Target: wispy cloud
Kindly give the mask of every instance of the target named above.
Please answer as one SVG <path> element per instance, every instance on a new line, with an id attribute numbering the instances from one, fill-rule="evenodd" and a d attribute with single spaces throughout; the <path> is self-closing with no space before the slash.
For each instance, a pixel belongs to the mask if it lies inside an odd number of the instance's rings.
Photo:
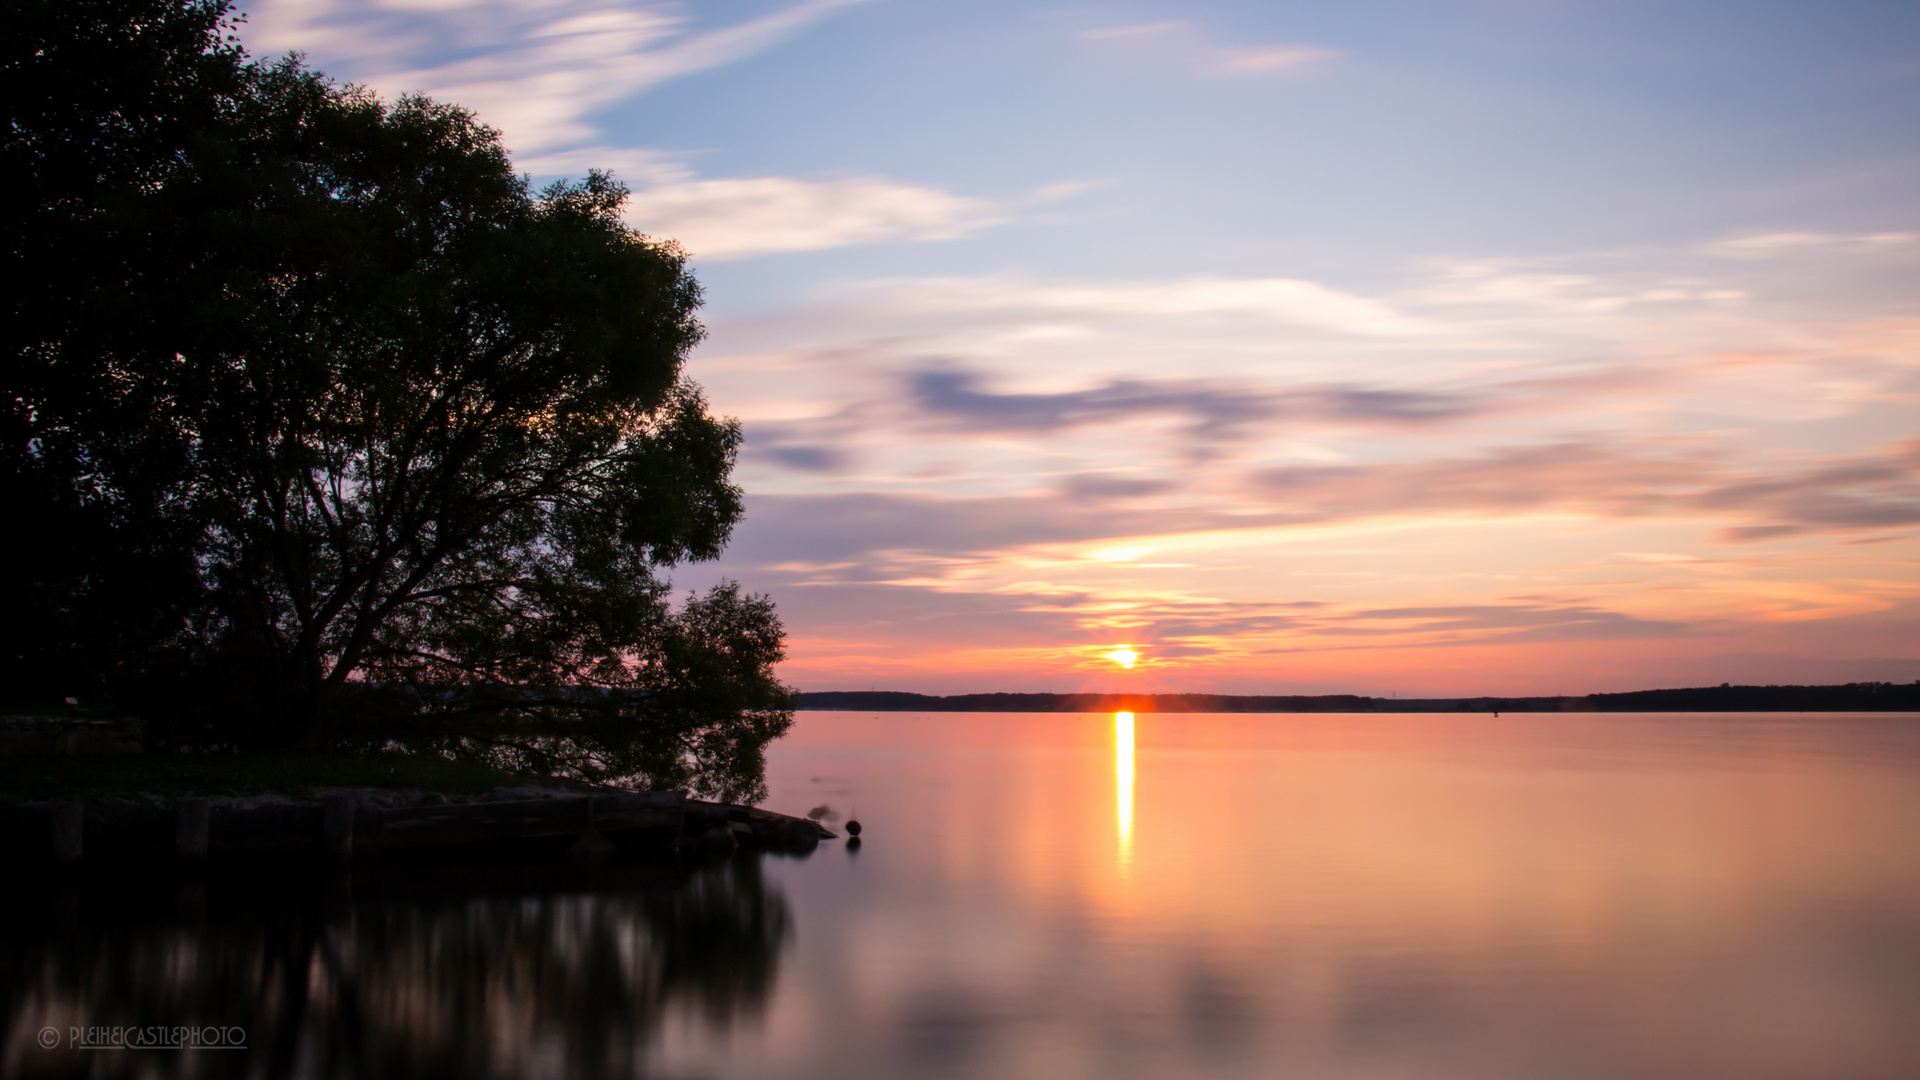
<path id="1" fill-rule="evenodd" d="M 1224 49 L 1218 53 L 1214 62 L 1214 69 L 1222 73 L 1256 75 L 1291 70 L 1335 57 L 1339 54 L 1334 50 L 1312 46 L 1296 45 Z"/>
<path id="2" fill-rule="evenodd" d="M 958 196 L 938 188 L 903 184 L 874 176 L 818 181 L 780 177 L 690 180 L 658 184 L 641 189 L 630 200 L 627 220 L 645 232 L 676 239 L 697 257 L 713 260 L 827 248 L 883 241 L 949 239 L 1006 219 L 1005 211 L 993 202 Z"/>
<path id="3" fill-rule="evenodd" d="M 1687 635 L 1692 629 L 1683 622 L 1642 618 L 1580 602 L 1515 601 L 1505 603 L 1430 607 L 1378 608 L 1329 612 L 1300 620 L 1304 630 L 1321 635 L 1368 637 L 1418 638 L 1423 645 L 1482 645 L 1492 642 L 1582 641 L 1629 638 L 1669 638 Z"/>
<path id="4" fill-rule="evenodd" d="M 946 369 L 918 372 L 909 379 L 912 402 L 930 414 L 955 420 L 974 430 L 1020 430 L 1045 432 L 1136 417 L 1168 415 L 1188 419 L 1195 433 L 1215 438 L 1251 434 L 1249 428 L 1281 421 L 1313 423 L 1416 424 L 1458 419 L 1475 411 L 1476 405 L 1464 397 L 1416 391 L 1375 389 L 1347 386 L 1273 392 L 1241 386 L 1217 386 L 1182 381 L 1110 382 L 1094 389 L 1053 393 L 994 393 L 982 389 L 976 374 Z"/>
<path id="5" fill-rule="evenodd" d="M 1517 265 L 1473 277 L 1474 282 L 1550 279 L 1552 287 L 1495 286 L 1466 299 L 1451 265 L 1391 293 L 1371 296 L 1301 279 L 1066 280 L 1000 275 L 883 281 L 839 286 L 820 303 L 746 322 L 719 322 L 701 357 L 701 377 L 749 422 L 749 481 L 764 491 L 875 490 L 1011 495 L 1064 490 L 1070 476 L 1104 474 L 1122 463 L 1136 481 L 1178 478 L 1181 497 L 1273 513 L 1273 489 L 1249 505 L 1250 476 L 1317 488 L 1317 495 L 1419 507 L 1478 483 L 1513 506 L 1575 507 L 1583 490 L 1596 508 L 1630 479 L 1654 515 L 1713 504 L 1645 501 L 1656 470 L 1670 470 L 1675 490 L 1694 494 L 1846 457 L 1845 445 L 1791 454 L 1772 432 L 1782 423 L 1828 423 L 1859 410 L 1910 406 L 1920 382 L 1920 323 L 1895 319 L 1784 321 L 1752 302 L 1724 299 L 1752 284 L 1736 276 L 1548 272 Z M 1817 531 L 1807 501 L 1787 519 L 1728 512 L 1712 528 L 1745 529 L 1787 525 Z M 1888 415 L 1852 431 L 1852 454 L 1905 433 Z M 1874 520 L 1856 504 L 1889 505 L 1890 489 L 1877 488 L 1828 513 L 1831 522 Z M 1589 300 L 1659 292 L 1668 283 L 1681 297 L 1600 305 Z M 1459 512 L 1493 512 L 1496 503 L 1460 503 Z"/>
<path id="6" fill-rule="evenodd" d="M 705 262 L 880 242 L 951 239 L 1004 220 L 1023 207 L 1071 195 L 1081 185 L 1057 185 L 1018 199 L 995 201 L 958 195 L 938 186 L 903 182 L 880 176 L 701 178 L 676 157 L 654 149 L 607 146 L 597 117 L 611 106 L 669 80 L 737 63 L 773 47 L 837 11 L 868 0 L 806 0 L 731 26 L 701 27 L 678 6 L 599 0 L 266 0 L 255 13 L 248 36 L 255 49 L 307 49 L 329 69 L 392 95 L 419 92 L 464 105 L 501 131 L 519 167 L 538 175 L 577 175 L 591 168 L 611 170 L 636 189 L 627 216 L 642 231 L 677 241 Z"/>
<path id="7" fill-rule="evenodd" d="M 735 25 L 703 30 L 673 6 L 624 4 L 616 0 L 482 0 L 476 3 L 443 3 L 438 0 L 266 0 L 254 7 L 248 38 L 256 49 L 303 49 L 323 56 L 329 68 L 390 94 L 420 92 L 468 106 L 501 131 L 515 152 L 534 153 L 598 137 L 593 113 L 668 80 L 735 63 L 763 51 L 838 10 L 867 0 L 807 0 Z"/>
<path id="8" fill-rule="evenodd" d="M 763 566 L 797 563 L 839 566 L 845 571 L 838 579 L 876 580 L 925 570 L 924 559 L 973 558 L 1037 544 L 1080 543 L 1106 536 L 1147 533 L 1179 523 L 1195 529 L 1222 523 L 1221 515 L 1205 513 L 1172 516 L 1153 508 L 1089 514 L 1045 497 L 959 498 L 870 492 L 839 495 L 758 495 L 751 498 L 749 517 L 729 557 L 739 562 Z"/>
<path id="9" fill-rule="evenodd" d="M 1156 479 L 1107 473 L 1083 473 L 1066 477 L 1060 485 L 1062 494 L 1076 501 L 1100 501 L 1136 499 L 1159 495 L 1178 487 L 1174 480 Z"/>
<path id="10" fill-rule="evenodd" d="M 1595 516 L 1647 516 L 1662 513 L 1700 518 L 1724 514 L 1761 519 L 1719 534 L 1729 540 L 1757 540 L 1809 532 L 1852 532 L 1920 525 L 1920 440 L 1901 440 L 1866 452 L 1750 473 L 1692 452 L 1662 454 L 1595 443 L 1570 443 L 1502 448 L 1474 457 L 1366 465 L 1290 467 L 1258 473 L 1253 486 L 1288 512 L 1315 520 L 1363 515 L 1430 512 L 1484 516 L 1554 508 Z"/>
<path id="11" fill-rule="evenodd" d="M 1912 246 L 1920 237 L 1919 233 L 1897 231 L 1862 234 L 1847 234 L 1807 231 L 1756 234 L 1712 243 L 1704 248 L 1708 253 L 1725 257 L 1755 259 L 1817 251 L 1869 253 Z"/>
<path id="12" fill-rule="evenodd" d="M 1920 440 L 1903 440 L 1871 450 L 1769 471 L 1735 465 L 1697 448 L 1680 445 L 1663 452 L 1598 441 L 1498 448 L 1475 456 L 1348 465 L 1312 465 L 1245 471 L 1234 498 L 1191 500 L 1177 510 L 1168 502 L 1091 509 L 1084 503 L 1162 494 L 1187 487 L 1171 477 L 1070 473 L 1056 485 L 1077 498 L 1064 503 L 1048 491 L 1023 496 L 955 497 L 879 493 L 759 496 L 735 558 L 763 565 L 799 560 L 835 564 L 870 577 L 898 572 L 897 556 L 999 561 L 1036 546 L 1093 543 L 1103 537 L 1131 537 L 1125 558 L 1095 561 L 1136 562 L 1144 552 L 1181 548 L 1190 542 L 1156 537 L 1432 519 L 1482 522 L 1547 513 L 1590 519 L 1689 521 L 1697 529 L 1720 522 L 1713 539 L 1735 543 L 1814 533 L 1854 534 L 1920 525 Z"/>
<path id="13" fill-rule="evenodd" d="M 986 314 L 1022 314 L 1058 318 L 1132 319 L 1162 317 L 1242 317 L 1364 337 L 1409 337 L 1439 329 L 1383 301 L 1302 279 L 1199 276 L 1169 281 L 1046 281 L 1012 274 L 961 278 L 927 278 L 874 283 L 866 289 L 872 300 L 900 311 L 930 314 L 961 311 Z"/>
<path id="14" fill-rule="evenodd" d="M 1295 72 L 1338 57 L 1338 50 L 1315 45 L 1295 43 L 1271 43 L 1243 46 L 1222 46 L 1209 43 L 1197 25 L 1187 21 L 1161 21 L 1094 28 L 1077 32 L 1076 37 L 1144 59 L 1218 78 L 1245 78 Z"/>
<path id="15" fill-rule="evenodd" d="M 683 162 L 657 150 L 587 147 L 518 157 L 517 164 L 537 175 L 577 175 L 593 168 L 610 171 L 635 189 L 626 209 L 628 223 L 653 236 L 674 239 L 703 262 L 884 242 L 945 240 L 1008 221 L 1025 208 L 1077 195 L 1086 185 L 1055 185 L 1010 201 L 964 197 L 933 186 L 909 184 L 874 176 L 809 179 L 789 177 L 700 178 Z"/>

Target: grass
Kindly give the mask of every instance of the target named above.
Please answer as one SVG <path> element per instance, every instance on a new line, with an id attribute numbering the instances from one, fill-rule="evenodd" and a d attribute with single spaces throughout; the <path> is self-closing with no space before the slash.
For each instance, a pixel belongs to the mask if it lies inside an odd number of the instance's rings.
<path id="1" fill-rule="evenodd" d="M 0 803 L 57 798 L 85 801 L 140 796 L 236 796 L 277 792 L 295 794 L 323 787 L 381 788 L 475 794 L 534 779 L 502 772 L 478 763 L 399 754 L 352 757 L 261 753 L 148 756 L 55 754 L 0 755 Z"/>

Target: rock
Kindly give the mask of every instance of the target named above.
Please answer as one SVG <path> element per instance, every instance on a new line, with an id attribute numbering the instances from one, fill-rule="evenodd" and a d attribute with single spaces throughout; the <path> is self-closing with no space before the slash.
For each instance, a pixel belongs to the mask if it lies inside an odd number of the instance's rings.
<path id="1" fill-rule="evenodd" d="M 804 854 L 813 850 L 818 846 L 823 831 L 817 823 L 799 819 L 784 819 L 778 831 L 778 838 L 782 849 L 795 854 Z"/>
<path id="2" fill-rule="evenodd" d="M 699 849 L 704 854 L 719 856 L 731 855 L 738 850 L 739 843 L 732 830 L 725 826 L 717 826 L 707 830 L 699 838 Z"/>
<path id="3" fill-rule="evenodd" d="M 600 862 L 612 857 L 619 850 L 613 843 L 597 830 L 590 829 L 566 849 L 568 857 L 577 862 Z"/>

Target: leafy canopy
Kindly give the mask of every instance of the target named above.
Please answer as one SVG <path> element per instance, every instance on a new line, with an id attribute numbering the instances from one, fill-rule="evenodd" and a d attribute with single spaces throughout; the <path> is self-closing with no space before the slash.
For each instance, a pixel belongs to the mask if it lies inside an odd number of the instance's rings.
<path id="1" fill-rule="evenodd" d="M 401 737 L 506 761 L 744 796 L 758 793 L 762 748 L 790 724 L 791 694 L 772 677 L 784 638 L 770 603 L 726 584 L 675 609 L 662 570 L 718 555 L 742 509 L 730 477 L 741 435 L 737 423 L 713 417 L 682 364 L 698 339 L 700 292 L 678 247 L 635 234 L 619 218 L 627 191 L 603 173 L 535 192 L 513 171 L 496 133 L 459 107 L 412 96 L 390 103 L 307 70 L 296 59 L 254 64 L 234 44 L 225 0 L 24 0 L 11 6 L 1 86 L 10 115 L 0 162 L 33 196 L 8 213 L 6 247 L 18 289 L 8 319 L 4 497 L 26 510 L 37 551 L 6 599 L 20 619 L 5 650 L 14 684 L 108 696 L 151 713 L 172 738 L 286 745 Z"/>

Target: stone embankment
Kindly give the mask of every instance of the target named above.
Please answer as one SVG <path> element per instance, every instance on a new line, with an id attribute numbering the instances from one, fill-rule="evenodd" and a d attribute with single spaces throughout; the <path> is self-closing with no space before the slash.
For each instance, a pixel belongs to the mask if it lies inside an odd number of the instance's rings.
<path id="1" fill-rule="evenodd" d="M 562 854 L 584 860 L 730 854 L 741 847 L 801 854 L 838 835 L 813 821 L 751 807 L 690 799 L 682 792 L 641 793 L 523 785 L 476 796 L 371 789 L 319 791 L 308 797 L 264 797 L 29 802 L 0 807 L 0 843 L 16 861 L 79 865 L 169 861 L 189 863 L 233 863 L 254 860 L 319 860 L 347 863 L 433 853 L 468 858 L 523 858 Z"/>

